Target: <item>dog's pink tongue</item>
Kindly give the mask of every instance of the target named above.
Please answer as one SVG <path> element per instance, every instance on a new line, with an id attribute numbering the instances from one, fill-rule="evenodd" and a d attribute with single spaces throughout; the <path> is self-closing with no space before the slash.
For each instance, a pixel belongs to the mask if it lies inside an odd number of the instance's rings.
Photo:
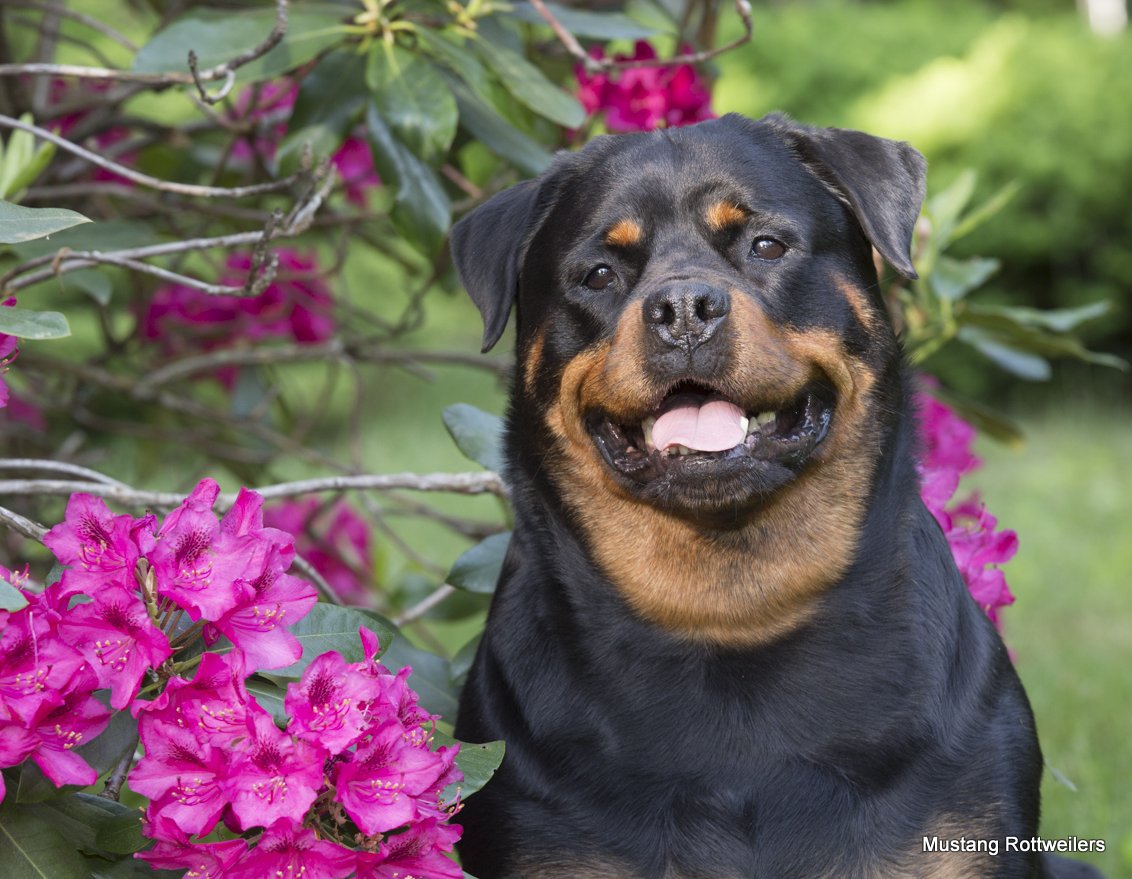
<path id="1" fill-rule="evenodd" d="M 663 450 L 674 445 L 682 445 L 696 451 L 723 451 L 734 447 L 744 441 L 745 431 L 741 423 L 743 412 L 735 404 L 723 399 L 682 396 L 670 402 L 666 411 L 658 417 L 652 431 L 653 443 L 658 449 Z"/>

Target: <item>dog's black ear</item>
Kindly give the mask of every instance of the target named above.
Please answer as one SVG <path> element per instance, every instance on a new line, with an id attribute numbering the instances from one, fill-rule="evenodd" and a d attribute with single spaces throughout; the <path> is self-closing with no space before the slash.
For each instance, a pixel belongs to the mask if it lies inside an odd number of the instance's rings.
<path id="1" fill-rule="evenodd" d="M 807 166 L 825 183 L 846 199 L 871 243 L 891 265 L 907 278 L 913 279 L 917 277 L 910 255 L 913 234 L 925 193 L 926 181 L 926 162 L 923 156 L 908 144 L 878 137 L 853 130 L 804 126 L 776 113 L 764 120 L 780 133 Z"/>
<path id="2" fill-rule="evenodd" d="M 496 344 L 504 332 L 517 292 L 520 265 L 530 236 L 536 224 L 540 201 L 541 179 L 524 181 L 496 195 L 457 222 L 451 232 L 450 247 L 457 274 L 482 316 L 484 329 L 482 351 L 487 352 Z"/>

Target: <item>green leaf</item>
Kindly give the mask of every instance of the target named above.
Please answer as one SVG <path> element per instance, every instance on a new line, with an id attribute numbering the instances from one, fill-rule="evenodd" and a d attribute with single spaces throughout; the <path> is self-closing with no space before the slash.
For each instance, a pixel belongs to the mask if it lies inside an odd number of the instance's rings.
<path id="1" fill-rule="evenodd" d="M 485 68 L 472 52 L 465 48 L 463 40 L 459 43 L 447 38 L 441 33 L 428 28 L 419 28 L 416 33 L 421 45 L 422 50 L 468 85 L 475 92 L 485 94 L 489 86 L 489 77 Z"/>
<path id="2" fill-rule="evenodd" d="M 366 112 L 366 128 L 375 163 L 381 178 L 395 190 L 395 201 L 391 216 L 394 226 L 417 250 L 430 257 L 438 251 L 450 224 L 451 210 L 449 199 L 435 173 L 405 146 L 399 141 L 375 104 L 371 103 Z"/>
<path id="3" fill-rule="evenodd" d="M 456 686 L 462 688 L 476 656 L 482 637 L 482 630 L 466 643 L 455 655 L 450 663 L 450 669 L 453 682 Z"/>
<path id="4" fill-rule="evenodd" d="M 14 244 L 47 237 L 55 233 L 79 224 L 92 222 L 89 218 L 70 210 L 59 208 L 30 208 L 0 200 L 0 244 Z"/>
<path id="5" fill-rule="evenodd" d="M 379 41 L 372 45 L 369 54 L 365 80 L 372 96 L 373 104 L 398 141 L 428 165 L 437 166 L 447 153 L 455 134 L 458 114 L 456 101 L 436 67 L 430 62 L 398 46 Z"/>
<path id="6" fill-rule="evenodd" d="M 278 724 L 285 725 L 288 719 L 288 715 L 285 708 L 285 688 L 271 681 L 257 675 L 247 679 L 245 683 L 246 688 L 260 706 L 270 713 Z"/>
<path id="7" fill-rule="evenodd" d="M 1047 321 L 1043 316 L 1051 314 L 1032 309 L 989 306 L 967 308 L 959 317 L 961 325 L 977 333 L 993 336 L 1013 348 L 1043 357 L 1072 358 L 1121 370 L 1128 370 L 1129 364 L 1120 357 L 1087 349 L 1078 338 L 1066 332 L 1050 332 L 1046 326 L 1064 326 L 1097 314 L 1095 307 L 1089 305 L 1083 309 L 1066 310 L 1060 315 L 1052 314 Z M 1089 313 L 1084 317 L 1080 314 L 1087 309 Z"/>
<path id="8" fill-rule="evenodd" d="M 50 822 L 11 802 L 6 802 L 0 808 L 0 862 L 3 866 L 3 879 L 88 879 L 89 869 L 70 841 Z"/>
<path id="9" fill-rule="evenodd" d="M 100 305 L 107 306 L 111 301 L 113 290 L 113 285 L 110 277 L 105 270 L 98 268 L 91 268 L 75 271 L 63 276 L 64 285 L 77 287 L 88 295 Z"/>
<path id="10" fill-rule="evenodd" d="M 152 223 L 129 220 L 111 220 L 70 228 L 47 239 L 31 241 L 11 248 L 22 261 L 56 253 L 63 247 L 76 251 L 92 250 L 105 251 L 138 247 L 159 243 L 161 239 Z"/>
<path id="11" fill-rule="evenodd" d="M 1043 357 L 1020 350 L 999 337 L 972 326 L 963 326 L 958 333 L 958 338 L 974 348 L 1003 369 L 1020 378 L 1032 381 L 1047 381 L 1052 373 L 1049 362 Z"/>
<path id="12" fill-rule="evenodd" d="M 145 846 L 149 841 L 142 839 L 139 848 L 124 849 L 126 838 L 120 835 L 122 828 L 131 822 L 137 826 L 140 839 L 141 812 L 109 799 L 95 795 L 79 792 L 23 807 L 30 813 L 39 816 L 64 834 L 75 848 L 85 853 L 108 857 L 118 854 L 129 854 Z M 113 828 L 106 841 L 119 848 L 109 846 L 100 838 L 107 828 Z"/>
<path id="13" fill-rule="evenodd" d="M 992 197 L 957 221 L 951 230 L 948 243 L 958 240 L 973 231 L 1004 208 L 1022 188 L 1020 183 L 1012 182 L 1001 189 Z"/>
<path id="14" fill-rule="evenodd" d="M 10 306 L 0 308 L 0 333 L 27 339 L 41 340 L 68 337 L 71 333 L 66 317 L 59 312 L 41 312 Z"/>
<path id="15" fill-rule="evenodd" d="M 17 611 L 28 605 L 28 601 L 20 591 L 6 580 L 0 577 L 0 610 L 5 611 Z"/>
<path id="16" fill-rule="evenodd" d="M 419 703 L 428 712 L 439 715 L 450 721 L 455 719 L 457 708 L 457 692 L 452 683 L 449 663 L 443 658 L 412 645 L 405 637 L 395 639 L 382 659 L 383 664 L 393 672 L 409 665 L 413 670 L 407 684 L 419 695 Z"/>
<path id="17" fill-rule="evenodd" d="M 621 13 L 603 13 L 571 8 L 548 2 L 546 6 L 557 20 L 573 35 L 605 41 L 616 40 L 636 40 L 645 39 L 658 33 L 657 29 L 643 24 Z M 512 5 L 511 14 L 522 21 L 533 24 L 549 25 L 539 12 L 529 2 L 519 2 Z"/>
<path id="18" fill-rule="evenodd" d="M 450 87 L 456 99 L 460 115 L 460 124 L 497 155 L 505 159 L 527 174 L 533 176 L 540 174 L 550 166 L 552 159 L 550 154 L 537 142 L 513 126 L 490 104 L 461 83 L 450 80 Z"/>
<path id="19" fill-rule="evenodd" d="M 366 56 L 344 48 L 330 53 L 302 80 L 283 141 L 276 156 L 282 173 L 290 173 L 297 169 L 305 145 L 309 144 L 313 155 L 317 159 L 329 157 L 337 151 L 359 119 L 368 94 L 365 85 Z"/>
<path id="20" fill-rule="evenodd" d="M 96 844 L 105 851 L 117 854 L 131 854 L 140 851 L 150 844 L 150 840 L 143 835 L 141 827 L 143 818 L 142 812 L 138 810 L 132 810 L 110 817 L 97 831 Z"/>
<path id="21" fill-rule="evenodd" d="M 949 241 L 961 215 L 974 193 L 977 177 L 976 173 L 970 169 L 964 169 L 950 186 L 930 198 L 925 206 L 925 212 L 932 221 L 932 231 L 941 248 Z"/>
<path id="22" fill-rule="evenodd" d="M 944 255 L 940 256 L 930 277 L 929 282 L 937 297 L 954 302 L 961 299 L 988 280 L 999 268 L 1001 264 L 999 260 L 995 259 L 976 257 L 961 261 Z"/>
<path id="23" fill-rule="evenodd" d="M 455 791 L 458 787 L 462 796 L 467 797 L 483 788 L 489 781 L 501 764 L 505 754 L 505 742 L 498 740 L 482 744 L 459 742 L 460 750 L 455 761 L 465 777 L 463 781 L 458 783 L 449 791 L 444 792 L 443 799 L 450 799 L 455 795 Z M 433 736 L 436 745 L 452 746 L 458 741 L 438 731 Z"/>
<path id="24" fill-rule="evenodd" d="M 7 150 L 0 142 L 0 199 L 11 198 L 19 193 L 34 181 L 50 162 L 56 150 L 55 144 L 43 140 L 37 148 L 35 135 L 23 130 L 13 130 L 8 139 Z M 20 116 L 20 121 L 31 124 L 33 120 L 31 114 L 25 113 Z"/>
<path id="25" fill-rule="evenodd" d="M 442 415 L 444 425 L 460 450 L 464 455 L 489 470 L 501 473 L 503 469 L 502 444 L 504 426 L 502 417 L 484 411 L 468 404 L 458 403 L 446 408 Z"/>
<path id="26" fill-rule="evenodd" d="M 1020 325 L 1045 329 L 1054 332 L 1066 333 L 1072 331 L 1081 324 L 1112 312 L 1112 303 L 1106 300 L 1075 308 L 1046 310 L 1015 306 L 971 305 L 969 309 L 970 314 L 991 319 L 997 318 Z"/>
<path id="27" fill-rule="evenodd" d="M 552 83 L 541 71 L 522 56 L 500 45 L 480 40 L 474 43 L 482 58 L 500 79 L 506 89 L 515 99 L 540 115 L 568 128 L 577 128 L 585 121 L 585 111 L 578 100 Z"/>
<path id="28" fill-rule="evenodd" d="M 512 534 L 508 532 L 490 536 L 465 552 L 456 560 L 446 579 L 452 585 L 471 592 L 482 594 L 492 594 L 495 590 Z"/>
<path id="29" fill-rule="evenodd" d="M 196 51 L 199 69 L 203 70 L 223 64 L 261 44 L 272 30 L 276 17 L 274 4 L 258 8 L 226 9 L 203 8 L 191 10 L 155 35 L 136 55 L 132 70 L 139 73 L 183 72 L 188 70 L 187 58 L 190 50 Z M 342 20 L 349 11 L 333 4 L 304 4 L 289 8 L 287 29 L 283 38 L 271 51 L 236 70 L 236 81 L 246 83 L 269 79 L 307 63 L 326 49 L 342 40 L 345 33 Z"/>
<path id="30" fill-rule="evenodd" d="M 980 433 L 984 433 L 996 440 L 1014 448 L 1022 448 L 1025 443 L 1021 428 L 1013 421 L 996 410 L 976 401 L 956 395 L 939 387 L 934 387 L 927 392 L 953 409 L 965 420 L 972 424 Z"/>
<path id="31" fill-rule="evenodd" d="M 271 677 L 298 678 L 306 667 L 318 656 L 329 651 L 337 651 L 348 662 L 358 662 L 365 659 L 358 631 L 361 626 L 376 632 L 382 649 L 387 650 L 395 638 L 396 629 L 391 623 L 376 615 L 358 609 L 318 602 L 308 614 L 290 627 L 291 632 L 303 646 L 303 657 L 291 666 L 270 671 Z"/>

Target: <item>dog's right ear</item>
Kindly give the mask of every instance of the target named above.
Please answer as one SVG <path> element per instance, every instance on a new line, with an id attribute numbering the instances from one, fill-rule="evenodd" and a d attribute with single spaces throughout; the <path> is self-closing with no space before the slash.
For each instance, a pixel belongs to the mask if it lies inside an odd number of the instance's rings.
<path id="1" fill-rule="evenodd" d="M 517 292 L 520 266 L 528 243 L 537 225 L 540 208 L 543 177 L 522 182 L 498 194 L 457 222 L 451 232 L 450 247 L 457 274 L 481 314 L 484 324 L 482 352 L 487 352 L 496 344 L 504 332 Z"/>

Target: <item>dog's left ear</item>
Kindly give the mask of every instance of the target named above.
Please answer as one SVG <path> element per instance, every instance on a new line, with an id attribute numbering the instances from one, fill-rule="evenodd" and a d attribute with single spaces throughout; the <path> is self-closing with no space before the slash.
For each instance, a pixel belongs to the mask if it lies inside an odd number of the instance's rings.
<path id="1" fill-rule="evenodd" d="M 915 226 L 925 194 L 926 180 L 926 162 L 923 156 L 908 144 L 877 137 L 854 130 L 803 126 L 784 116 L 775 114 L 765 119 L 788 143 L 807 167 L 825 183 L 846 199 L 871 243 L 891 265 L 907 278 L 913 279 L 918 276 L 911 261 L 910 249 Z"/>
<path id="2" fill-rule="evenodd" d="M 457 222 L 451 231 L 450 246 L 456 270 L 461 282 L 480 311 L 484 324 L 482 351 L 487 352 L 496 344 L 504 332 L 517 292 L 520 267 L 527 243 L 537 223 L 542 178 L 524 181 L 496 195 Z"/>

